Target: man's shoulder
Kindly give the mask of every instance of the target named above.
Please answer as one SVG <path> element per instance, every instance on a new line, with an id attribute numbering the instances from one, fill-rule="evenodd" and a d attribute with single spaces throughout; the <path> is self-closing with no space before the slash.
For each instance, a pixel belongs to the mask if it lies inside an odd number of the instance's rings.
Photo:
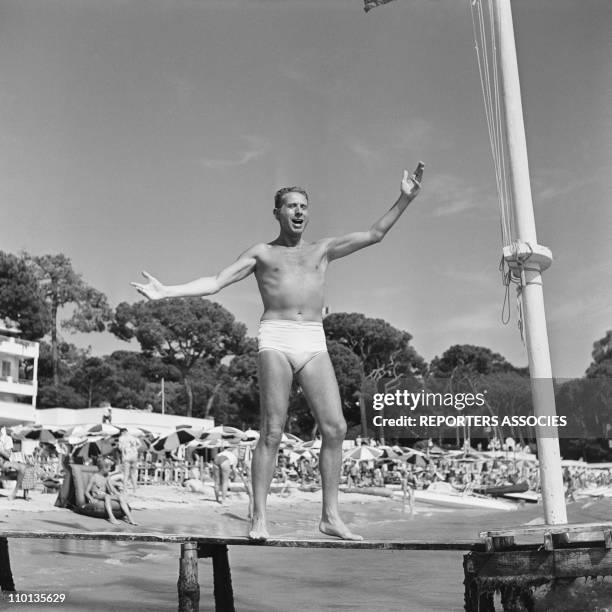
<path id="1" fill-rule="evenodd" d="M 269 244 L 264 242 L 259 242 L 254 244 L 244 251 L 243 255 L 250 256 L 256 256 L 267 250 Z"/>

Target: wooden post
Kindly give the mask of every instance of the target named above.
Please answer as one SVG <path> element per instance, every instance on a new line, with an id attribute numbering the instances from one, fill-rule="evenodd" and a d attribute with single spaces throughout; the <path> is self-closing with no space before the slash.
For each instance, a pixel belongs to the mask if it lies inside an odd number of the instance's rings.
<path id="1" fill-rule="evenodd" d="M 198 558 L 212 558 L 215 607 L 216 612 L 235 612 L 233 591 L 227 545 L 221 544 L 200 544 L 198 548 Z"/>
<path id="2" fill-rule="evenodd" d="M 197 543 L 193 542 L 189 542 L 181 544 L 181 556 L 179 566 L 179 578 L 177 583 L 179 603 L 178 612 L 199 612 L 199 607 L 200 589 L 198 581 L 198 564 Z"/>
<path id="3" fill-rule="evenodd" d="M 4 537 L 0 537 L 0 591 L 15 591 L 15 587 L 11 570 L 8 544 L 8 540 Z"/>
<path id="4" fill-rule="evenodd" d="M 218 545 L 213 547 L 212 554 L 214 588 L 214 593 L 216 610 L 224 612 L 234 612 L 234 603 L 233 592 L 227 546 L 223 545 Z"/>

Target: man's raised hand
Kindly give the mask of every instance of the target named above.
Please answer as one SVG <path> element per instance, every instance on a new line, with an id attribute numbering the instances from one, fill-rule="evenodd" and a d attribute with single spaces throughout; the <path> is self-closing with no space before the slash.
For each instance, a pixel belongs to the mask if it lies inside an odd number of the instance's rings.
<path id="1" fill-rule="evenodd" d="M 404 170 L 401 186 L 401 192 L 412 199 L 419 193 L 421 186 L 421 182 L 423 174 L 424 166 L 423 162 L 419 162 L 415 171 L 411 176 L 407 170 Z"/>
<path id="2" fill-rule="evenodd" d="M 153 300 L 165 298 L 164 287 L 156 278 L 144 271 L 141 273 L 148 281 L 146 284 L 130 283 L 139 293 L 148 299 Z"/>

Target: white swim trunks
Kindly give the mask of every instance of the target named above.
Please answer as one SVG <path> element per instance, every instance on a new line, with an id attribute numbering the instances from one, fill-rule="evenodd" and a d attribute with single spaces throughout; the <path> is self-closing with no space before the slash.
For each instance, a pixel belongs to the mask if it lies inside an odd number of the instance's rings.
<path id="1" fill-rule="evenodd" d="M 319 354 L 328 351 L 322 322 L 279 320 L 265 320 L 260 322 L 258 338 L 258 348 L 259 352 L 266 350 L 275 350 L 285 355 L 295 373 L 299 372 L 309 361 Z"/>

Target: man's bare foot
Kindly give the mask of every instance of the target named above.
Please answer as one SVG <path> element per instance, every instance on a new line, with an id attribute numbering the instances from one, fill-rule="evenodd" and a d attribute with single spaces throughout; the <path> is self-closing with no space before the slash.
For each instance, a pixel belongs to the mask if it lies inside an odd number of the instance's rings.
<path id="1" fill-rule="evenodd" d="M 248 534 L 249 539 L 256 540 L 267 540 L 269 537 L 269 533 L 268 533 L 265 519 L 261 518 L 253 518 L 251 522 L 251 528 Z"/>
<path id="2" fill-rule="evenodd" d="M 363 536 L 352 533 L 350 530 L 342 520 L 338 518 L 338 519 L 326 521 L 322 519 L 319 524 L 320 531 L 325 534 L 346 540 L 359 541 L 363 540 Z"/>
<path id="3" fill-rule="evenodd" d="M 139 524 L 133 520 L 134 519 L 129 520 L 128 518 L 127 522 L 131 525 L 137 526 Z"/>

